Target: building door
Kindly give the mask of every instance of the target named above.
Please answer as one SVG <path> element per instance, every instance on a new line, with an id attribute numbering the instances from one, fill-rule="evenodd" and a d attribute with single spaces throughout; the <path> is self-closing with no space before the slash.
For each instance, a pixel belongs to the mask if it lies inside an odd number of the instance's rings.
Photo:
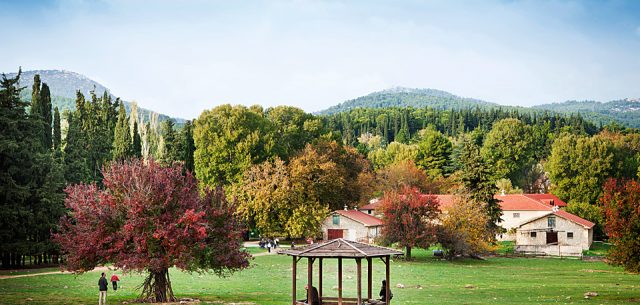
<path id="1" fill-rule="evenodd" d="M 339 238 L 343 238 L 343 230 L 341 229 L 328 229 L 328 237 L 327 235 L 328 240 L 338 239 Z"/>
<path id="2" fill-rule="evenodd" d="M 546 243 L 549 244 L 558 243 L 558 233 L 556 232 L 546 232 Z"/>

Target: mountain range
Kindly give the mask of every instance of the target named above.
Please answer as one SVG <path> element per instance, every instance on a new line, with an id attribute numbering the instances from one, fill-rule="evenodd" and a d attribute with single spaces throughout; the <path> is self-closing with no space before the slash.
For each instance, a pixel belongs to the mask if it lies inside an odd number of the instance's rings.
<path id="1" fill-rule="evenodd" d="M 83 93 L 86 99 L 90 99 L 90 94 L 92 90 L 99 96 L 102 96 L 105 91 L 109 93 L 115 101 L 116 96 L 112 94 L 112 91 L 96 81 L 78 73 L 64 70 L 31 70 L 22 72 L 19 85 L 24 88 L 21 93 L 22 100 L 31 101 L 33 80 L 35 75 L 39 73 L 41 81 L 49 86 L 52 100 L 52 105 L 59 108 L 61 113 L 67 110 L 71 111 L 75 110 L 76 91 Z M 144 121 L 148 121 L 152 116 L 157 116 L 158 122 L 170 119 L 179 124 L 183 124 L 186 120 L 179 118 L 173 118 L 167 115 L 158 113 L 152 110 L 138 107 L 137 112 Z M 124 102 L 127 113 L 131 112 L 132 103 L 121 98 Z M 7 77 L 14 77 L 17 73 L 6 73 Z"/>
<path id="2" fill-rule="evenodd" d="M 462 109 L 479 107 L 484 109 L 491 108 L 513 109 L 522 112 L 535 112 L 548 111 L 566 114 L 579 114 L 597 124 L 606 124 L 614 122 L 631 128 L 640 128 L 640 98 L 630 98 L 608 102 L 588 101 L 568 101 L 560 103 L 542 104 L 531 107 L 509 106 L 472 98 L 461 97 L 445 91 L 434 89 L 422 89 L 399 87 L 394 87 L 349 100 L 316 113 L 320 115 L 325 115 L 347 111 L 357 108 L 413 107 L 418 108 L 429 107 L 439 109 Z M 61 111 L 75 109 L 76 89 L 88 96 L 93 89 L 100 96 L 104 91 L 113 92 L 101 84 L 83 75 L 73 72 L 62 70 L 33 70 L 23 72 L 20 85 L 26 88 L 22 91 L 23 99 L 30 101 L 34 74 L 40 74 L 41 80 L 49 85 L 51 92 L 53 105 L 58 106 Z M 138 108 L 138 112 L 145 121 L 157 114 L 159 121 L 170 119 L 174 120 L 178 125 L 186 121 L 180 118 L 172 118 L 167 115 L 157 113 L 150 109 Z M 125 100 L 125 105 L 129 113 L 132 104 Z M 7 77 L 12 77 L 16 73 L 8 73 Z"/>
<path id="3" fill-rule="evenodd" d="M 587 101 L 568 101 L 561 103 L 544 104 L 528 107 L 502 105 L 477 99 L 462 97 L 444 91 L 433 89 L 422 89 L 398 87 L 371 93 L 367 95 L 346 101 L 316 113 L 319 114 L 331 114 L 350 110 L 356 108 L 412 107 L 417 108 L 429 107 L 444 110 L 473 108 L 478 107 L 486 109 L 491 108 L 513 109 L 522 112 L 537 112 L 548 111 L 566 114 L 579 114 L 597 125 L 610 123 L 614 122 L 629 127 L 640 128 L 640 99 L 626 99 L 607 102 Z"/>

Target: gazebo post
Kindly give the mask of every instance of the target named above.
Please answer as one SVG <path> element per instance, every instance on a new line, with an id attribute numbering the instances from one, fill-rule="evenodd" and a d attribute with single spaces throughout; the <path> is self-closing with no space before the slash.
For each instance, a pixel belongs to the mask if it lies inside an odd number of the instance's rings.
<path id="1" fill-rule="evenodd" d="M 319 258 L 319 264 L 318 281 L 319 299 L 321 305 L 322 303 L 323 287 L 322 289 L 323 283 L 322 279 L 323 277 L 323 258 Z"/>
<path id="2" fill-rule="evenodd" d="M 359 258 L 356 259 L 357 267 L 357 303 L 358 305 L 362 304 L 362 291 L 361 279 L 362 275 L 361 264 L 361 259 Z"/>
<path id="3" fill-rule="evenodd" d="M 292 275 L 293 273 L 292 280 L 292 304 L 295 305 L 296 305 L 297 302 L 296 297 L 296 276 L 297 258 L 296 256 L 292 256 L 293 260 L 292 267 Z"/>
<path id="4" fill-rule="evenodd" d="M 342 259 L 340 256 L 338 259 L 338 305 L 342 305 Z"/>
<path id="5" fill-rule="evenodd" d="M 367 269 L 368 267 L 367 274 L 367 300 L 371 300 L 372 298 L 372 259 L 371 257 L 367 257 Z"/>
<path id="6" fill-rule="evenodd" d="M 390 300 L 390 284 L 391 286 L 390 279 L 390 256 L 386 256 L 386 262 L 385 260 L 386 268 L 386 287 L 385 300 L 385 304 L 387 304 L 388 305 Z"/>
<path id="7" fill-rule="evenodd" d="M 307 299 L 309 303 L 311 299 L 312 300 L 311 296 L 313 284 L 313 263 L 314 259 L 310 257 L 308 259 L 308 271 L 307 269 L 308 277 L 308 282 L 307 284 L 309 288 L 307 291 Z"/>

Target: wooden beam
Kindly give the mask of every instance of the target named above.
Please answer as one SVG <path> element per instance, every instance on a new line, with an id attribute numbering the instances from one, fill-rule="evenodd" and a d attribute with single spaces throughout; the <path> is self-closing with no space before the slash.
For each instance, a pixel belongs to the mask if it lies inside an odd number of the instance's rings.
<path id="1" fill-rule="evenodd" d="M 359 258 L 356 259 L 357 267 L 357 304 L 362 304 L 362 291 L 361 278 L 362 276 L 361 259 Z"/>
<path id="2" fill-rule="evenodd" d="M 307 299 L 309 302 L 313 299 L 311 298 L 313 283 L 313 259 L 309 257 L 308 260 L 308 271 L 307 269 L 308 280 L 307 284 L 309 289 L 307 289 Z"/>
<path id="3" fill-rule="evenodd" d="M 372 261 L 371 257 L 368 257 L 367 260 L 368 265 L 367 266 L 368 270 L 367 271 L 367 300 L 371 300 L 372 298 Z"/>
<path id="4" fill-rule="evenodd" d="M 296 297 L 296 274 L 297 260 L 295 256 L 292 256 L 293 260 L 292 267 L 292 304 L 295 305 L 296 305 L 297 302 Z"/>
<path id="5" fill-rule="evenodd" d="M 338 258 L 338 305 L 342 305 L 342 258 Z"/>
<path id="6" fill-rule="evenodd" d="M 318 282 L 319 298 L 320 304 L 322 304 L 323 286 L 323 259 L 321 258 L 319 258 L 319 265 L 318 270 L 319 268 L 318 275 Z"/>
<path id="7" fill-rule="evenodd" d="M 386 267 L 386 283 L 385 304 L 389 304 L 390 290 L 390 284 L 391 286 L 390 279 L 390 256 L 386 256 L 386 263 L 385 261 Z"/>

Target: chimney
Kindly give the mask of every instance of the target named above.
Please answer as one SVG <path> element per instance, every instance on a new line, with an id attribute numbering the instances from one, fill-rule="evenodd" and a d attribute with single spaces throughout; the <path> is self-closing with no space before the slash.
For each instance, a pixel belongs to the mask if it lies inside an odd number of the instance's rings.
<path id="1" fill-rule="evenodd" d="M 558 211 L 559 209 L 559 207 L 554 205 L 552 209 L 552 210 L 554 213 Z"/>
<path id="2" fill-rule="evenodd" d="M 505 191 L 503 188 L 501 191 L 501 196 L 505 196 Z"/>
<path id="3" fill-rule="evenodd" d="M 347 211 L 348 209 L 348 207 L 345 203 L 344 208 L 344 210 Z"/>

